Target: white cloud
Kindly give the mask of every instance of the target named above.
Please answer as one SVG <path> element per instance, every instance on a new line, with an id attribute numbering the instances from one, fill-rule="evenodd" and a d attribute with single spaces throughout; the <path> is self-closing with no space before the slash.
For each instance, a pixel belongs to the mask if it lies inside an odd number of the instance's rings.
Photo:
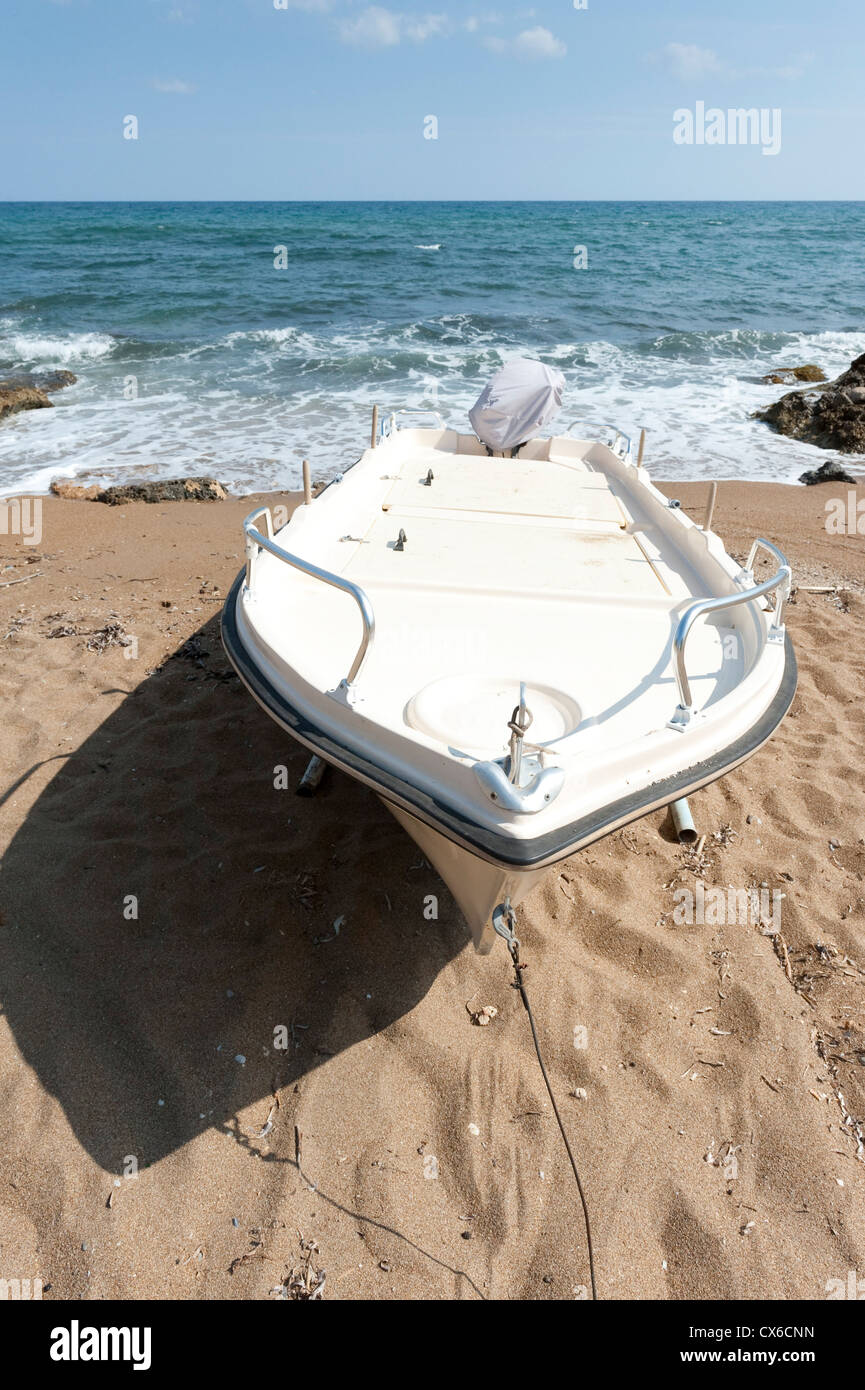
<path id="1" fill-rule="evenodd" d="M 757 78 L 775 78 L 792 81 L 802 76 L 814 56 L 807 53 L 798 54 L 787 64 L 775 67 L 761 66 L 737 69 L 722 61 L 714 51 L 687 44 L 670 43 L 661 52 L 648 55 L 648 60 L 653 63 L 663 63 L 674 76 L 685 81 L 697 80 L 710 75 L 719 75 L 735 81 Z"/>
<path id="2" fill-rule="evenodd" d="M 183 0 L 182 5 L 174 0 L 150 0 L 153 4 L 163 12 L 161 17 L 165 22 L 191 25 L 198 19 L 200 11 L 200 0 Z"/>
<path id="3" fill-rule="evenodd" d="M 716 73 L 722 71 L 722 66 L 717 56 L 712 50 L 702 49 L 695 45 L 688 45 L 677 43 L 670 43 L 663 51 L 663 55 L 672 71 L 676 76 L 685 80 L 697 79 L 711 73 Z"/>
<path id="4" fill-rule="evenodd" d="M 567 45 L 557 38 L 547 29 L 540 25 L 532 29 L 523 31 L 514 39 L 509 41 L 496 37 L 485 39 L 485 47 L 498 54 L 510 54 L 517 57 L 530 60 L 563 58 L 567 52 Z"/>
<path id="5" fill-rule="evenodd" d="M 809 53 L 801 53 L 785 65 L 774 67 L 760 67 L 746 70 L 735 76 L 754 77 L 772 77 L 784 80 L 795 80 L 804 76 L 806 70 L 813 61 L 814 55 Z"/>
<path id="6" fill-rule="evenodd" d="M 427 38 L 442 36 L 448 33 L 450 28 L 448 17 L 442 14 L 429 14 L 418 20 L 405 22 L 405 35 L 414 42 L 424 42 Z"/>
<path id="7" fill-rule="evenodd" d="M 532 58 L 559 58 L 564 57 L 567 51 L 566 44 L 557 38 L 547 29 L 541 26 L 524 31 L 518 35 L 513 44 L 516 54 Z"/>
<path id="8" fill-rule="evenodd" d="M 479 31 L 482 25 L 496 25 L 502 23 L 502 16 L 496 12 L 487 12 L 471 16 L 463 22 L 463 28 L 470 33 L 475 33 Z"/>
<path id="9" fill-rule="evenodd" d="M 377 48 L 397 45 L 401 41 L 399 17 L 380 7 L 375 6 L 366 10 L 355 21 L 344 21 L 340 24 L 339 33 L 343 41 L 365 47 Z"/>
<path id="10" fill-rule="evenodd" d="M 155 90 L 165 93 L 178 94 L 193 94 L 197 89 L 193 84 L 177 79 L 154 79 L 153 84 Z"/>
<path id="11" fill-rule="evenodd" d="M 501 24 L 503 15 L 493 10 L 480 11 L 465 18 L 453 18 L 446 13 L 436 11 L 415 16 L 374 3 L 351 15 L 334 16 L 335 33 L 342 42 L 370 50 L 392 48 L 406 42 L 421 44 L 433 38 L 451 37 L 461 33 L 478 34 L 484 26 Z M 484 42 L 492 51 L 510 54 L 521 59 L 547 59 L 564 57 L 567 51 L 565 43 L 557 38 L 546 28 L 538 26 L 523 31 L 513 39 L 487 38 Z M 283 0 L 286 6 L 293 9 L 324 14 L 334 11 L 336 0 Z M 535 13 L 531 10 L 523 10 L 520 15 L 524 20 Z"/>
<path id="12" fill-rule="evenodd" d="M 338 30 L 339 36 L 344 42 L 367 48 L 380 48 L 396 46 L 405 38 L 413 42 L 421 43 L 432 37 L 442 36 L 450 32 L 450 21 L 445 14 L 429 14 L 416 18 L 388 10 L 380 6 L 371 6 L 362 12 L 355 20 L 341 20 Z"/>
<path id="13" fill-rule="evenodd" d="M 341 41 L 363 48 L 378 49 L 398 46 L 401 42 L 423 43 L 432 38 L 453 36 L 461 32 L 475 34 L 485 25 L 494 25 L 502 22 L 502 16 L 494 11 L 483 11 L 463 19 L 456 19 L 443 12 L 432 12 L 415 16 L 374 4 L 366 7 L 352 16 L 334 17 L 336 33 Z M 334 11 L 339 0 L 281 0 L 280 7 L 312 13 L 328 14 Z M 534 34 L 532 31 L 525 36 L 530 42 Z"/>

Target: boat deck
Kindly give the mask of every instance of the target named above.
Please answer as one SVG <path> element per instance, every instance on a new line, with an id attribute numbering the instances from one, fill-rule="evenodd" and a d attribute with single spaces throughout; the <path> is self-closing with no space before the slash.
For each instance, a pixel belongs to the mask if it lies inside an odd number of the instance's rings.
<path id="1" fill-rule="evenodd" d="M 705 592 L 664 533 L 635 508 L 634 499 L 617 479 L 575 457 L 512 460 L 447 453 L 436 447 L 415 447 L 410 451 L 361 526 L 351 536 L 335 537 L 327 564 L 366 590 L 376 614 L 376 637 L 357 687 L 364 714 L 398 733 L 474 757 L 498 756 L 504 749 L 520 680 L 527 682 L 536 722 L 530 737 L 539 743 L 567 738 L 600 752 L 666 726 L 677 700 L 670 651 L 675 619 L 686 600 Z M 336 686 L 361 635 L 359 615 L 347 596 L 278 565 L 279 599 L 264 622 L 281 630 L 279 645 L 306 680 L 322 691 Z M 695 629 L 689 648 L 689 671 L 701 707 L 719 699 L 742 678 L 743 657 L 724 647 L 732 629 L 705 621 Z M 580 713 L 575 725 L 560 712 L 575 705 Z"/>
<path id="2" fill-rule="evenodd" d="M 429 448 L 414 451 L 392 483 L 379 516 L 374 518 L 342 572 L 361 585 L 459 586 L 462 590 L 495 591 L 517 587 L 523 592 L 607 594 L 613 596 L 670 597 L 676 589 L 688 595 L 675 572 L 664 576 L 664 564 L 651 539 L 633 530 L 633 518 L 605 475 L 579 460 L 533 460 L 454 456 Z M 402 550 L 395 550 L 401 530 L 407 538 Z"/>

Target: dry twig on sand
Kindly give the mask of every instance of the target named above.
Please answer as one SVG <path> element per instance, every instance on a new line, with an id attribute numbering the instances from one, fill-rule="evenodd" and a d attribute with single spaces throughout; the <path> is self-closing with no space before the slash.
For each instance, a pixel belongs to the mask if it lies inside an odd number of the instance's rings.
<path id="1" fill-rule="evenodd" d="M 34 574 L 24 577 L 0 583 L 0 588 L 3 588 L 31 581 L 33 579 L 43 576 L 44 572 L 36 572 Z"/>

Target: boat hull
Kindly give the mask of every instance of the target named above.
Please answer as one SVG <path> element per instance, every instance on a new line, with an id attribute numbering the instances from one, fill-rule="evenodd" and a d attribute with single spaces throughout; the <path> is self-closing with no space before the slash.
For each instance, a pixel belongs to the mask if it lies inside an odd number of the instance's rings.
<path id="1" fill-rule="evenodd" d="M 470 930 L 475 950 L 482 955 L 488 954 L 496 940 L 491 920 L 493 909 L 507 898 L 515 909 L 546 874 L 546 868 L 520 871 L 489 862 L 456 844 L 444 835 L 384 798 L 380 798 L 397 821 L 415 842 L 450 890 Z"/>
<path id="2" fill-rule="evenodd" d="M 797 670 L 792 644 L 786 637 L 784 676 L 770 706 L 744 737 L 730 743 L 711 759 L 690 766 L 677 774 L 599 808 L 594 814 L 560 829 L 555 835 L 520 841 L 482 833 L 471 821 L 455 815 L 451 809 L 420 797 L 416 788 L 393 777 L 376 763 L 374 748 L 364 757 L 338 742 L 306 718 L 290 699 L 267 678 L 247 649 L 237 628 L 236 607 L 244 579 L 240 574 L 222 614 L 222 639 L 228 656 L 242 682 L 264 710 L 301 745 L 376 792 L 447 884 L 468 924 L 476 951 L 486 955 L 496 938 L 489 918 L 494 907 L 507 896 L 516 907 L 540 881 L 551 867 L 612 832 L 714 782 L 746 761 L 766 743 L 788 710 L 796 690 Z"/>

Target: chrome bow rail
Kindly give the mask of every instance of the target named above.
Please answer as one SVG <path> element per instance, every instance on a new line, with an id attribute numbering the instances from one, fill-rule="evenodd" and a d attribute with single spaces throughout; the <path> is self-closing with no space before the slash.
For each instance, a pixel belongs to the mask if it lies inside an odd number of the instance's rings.
<path id="1" fill-rule="evenodd" d="M 630 459 L 632 451 L 632 440 L 628 434 L 615 425 L 607 423 L 601 423 L 600 428 L 611 431 L 614 437 L 611 446 L 614 452 L 620 453 L 619 445 L 622 440 L 625 444 L 625 451 L 619 455 L 626 461 Z M 574 420 L 568 427 L 567 432 L 570 436 L 575 426 L 587 424 L 583 420 Z"/>
<path id="2" fill-rule="evenodd" d="M 365 591 L 357 585 L 338 575 L 325 570 L 285 550 L 275 542 L 271 512 L 269 506 L 262 506 L 250 513 L 243 521 L 246 549 L 246 578 L 244 593 L 249 599 L 254 598 L 255 569 L 260 550 L 265 550 L 283 562 L 309 576 L 348 594 L 357 604 L 362 618 L 364 630 L 361 642 L 347 675 L 332 694 L 337 695 L 348 703 L 353 703 L 353 687 L 363 665 L 374 637 L 375 623 L 373 608 Z M 265 517 L 267 535 L 263 535 L 255 526 L 261 516 Z"/>
<path id="3" fill-rule="evenodd" d="M 695 621 L 706 613 L 719 611 L 756 600 L 774 591 L 776 596 L 773 618 L 767 640 L 774 645 L 785 641 L 784 612 L 792 587 L 792 571 L 783 554 L 777 547 L 763 538 L 758 538 L 752 545 L 747 563 L 737 576 L 741 580 L 750 580 L 753 586 L 736 594 L 696 601 L 687 608 L 677 624 L 673 645 L 679 701 L 669 726 L 676 729 L 684 729 L 694 714 L 691 686 L 688 678 L 685 659 L 686 641 Z M 759 584 L 753 585 L 753 566 L 757 553 L 762 549 L 770 553 L 779 563 L 779 569 L 774 575 Z"/>

